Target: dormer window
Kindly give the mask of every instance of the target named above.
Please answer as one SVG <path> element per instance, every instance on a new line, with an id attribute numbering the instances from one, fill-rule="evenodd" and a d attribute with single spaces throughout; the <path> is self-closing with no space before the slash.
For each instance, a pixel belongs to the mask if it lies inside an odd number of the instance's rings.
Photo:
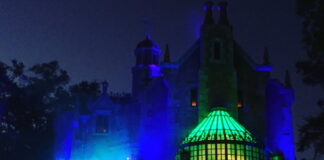
<path id="1" fill-rule="evenodd" d="M 109 129 L 109 122 L 108 115 L 97 115 L 96 118 L 96 133 L 108 133 Z"/>

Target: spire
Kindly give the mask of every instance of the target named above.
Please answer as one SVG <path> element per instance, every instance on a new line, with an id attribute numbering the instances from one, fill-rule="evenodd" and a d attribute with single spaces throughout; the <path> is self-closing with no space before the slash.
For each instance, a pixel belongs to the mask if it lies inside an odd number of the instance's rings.
<path id="1" fill-rule="evenodd" d="M 285 87 L 286 88 L 292 88 L 290 75 L 288 70 L 286 70 L 285 77 L 285 85 L 284 83 Z"/>
<path id="2" fill-rule="evenodd" d="M 214 3 L 211 1 L 207 1 L 204 6 L 205 14 L 204 24 L 214 24 L 213 11 L 214 7 Z"/>
<path id="3" fill-rule="evenodd" d="M 269 58 L 269 52 L 267 47 L 265 47 L 264 50 L 263 61 L 263 65 L 271 65 Z"/>
<path id="4" fill-rule="evenodd" d="M 171 61 L 170 53 L 169 49 L 169 45 L 167 44 L 165 49 L 164 58 L 164 63 L 170 63 Z"/>
<path id="5" fill-rule="evenodd" d="M 221 1 L 221 3 L 220 1 L 218 5 L 218 9 L 220 13 L 220 14 L 218 22 L 218 24 L 227 25 L 227 26 L 229 25 L 229 21 L 227 17 L 227 9 L 228 3 L 225 1 Z"/>

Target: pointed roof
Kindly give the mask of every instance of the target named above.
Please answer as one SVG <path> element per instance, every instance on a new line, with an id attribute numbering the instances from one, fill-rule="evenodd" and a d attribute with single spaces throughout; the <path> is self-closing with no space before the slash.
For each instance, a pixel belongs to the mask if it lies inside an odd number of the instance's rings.
<path id="1" fill-rule="evenodd" d="M 229 21 L 227 15 L 227 9 L 228 3 L 226 1 L 222 1 L 218 3 L 218 9 L 220 13 L 219 20 L 218 19 L 218 24 L 227 25 L 229 25 Z"/>
<path id="2" fill-rule="evenodd" d="M 225 109 L 221 108 L 216 108 L 216 110 L 212 112 L 196 127 L 182 143 L 182 144 L 198 142 L 205 141 L 216 141 L 220 140 L 235 141 L 239 141 L 252 143 L 256 143 L 256 140 L 252 137 L 251 133 L 240 124 L 225 111 Z"/>
<path id="3" fill-rule="evenodd" d="M 271 65 L 269 58 L 269 52 L 267 47 L 265 47 L 264 50 L 263 61 L 263 65 Z"/>
<path id="4" fill-rule="evenodd" d="M 200 43 L 201 43 L 200 39 L 199 39 L 195 41 L 193 45 L 191 45 L 191 47 L 178 59 L 176 63 L 179 65 L 182 65 L 188 61 L 193 54 L 200 54 Z M 199 63 L 199 59 L 197 57 L 196 59 L 197 61 L 195 62 Z"/>
<path id="5" fill-rule="evenodd" d="M 205 14 L 204 24 L 214 24 L 213 14 L 214 4 L 212 1 L 207 1 L 204 6 Z"/>
<path id="6" fill-rule="evenodd" d="M 234 54 L 239 58 L 236 58 L 237 63 L 239 61 L 243 60 L 250 68 L 256 71 L 267 72 L 273 71 L 272 70 L 272 66 L 270 65 L 261 65 L 255 62 L 249 55 L 237 42 L 238 41 L 234 41 Z"/>
<path id="7" fill-rule="evenodd" d="M 165 49 L 164 58 L 164 63 L 170 63 L 171 61 L 170 53 L 169 49 L 169 45 L 167 44 Z"/>

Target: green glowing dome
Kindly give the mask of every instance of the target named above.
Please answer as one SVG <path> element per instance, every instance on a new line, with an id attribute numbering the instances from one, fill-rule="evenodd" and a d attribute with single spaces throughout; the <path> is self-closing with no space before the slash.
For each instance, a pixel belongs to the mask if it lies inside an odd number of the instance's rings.
<path id="1" fill-rule="evenodd" d="M 220 108 L 216 108 L 216 110 L 211 112 L 185 139 L 180 146 L 179 151 L 176 157 L 177 160 L 207 160 L 251 160 L 265 160 L 265 155 L 263 147 L 258 144 L 249 131 L 248 131 L 233 118 L 229 114 L 225 109 Z"/>
<path id="2" fill-rule="evenodd" d="M 241 141 L 251 143 L 256 143 L 255 139 L 252 137 L 251 133 L 247 130 L 226 112 L 225 109 L 219 108 L 216 109 L 216 110 L 210 113 L 209 114 L 187 137 L 182 143 L 183 144 L 199 142 L 204 141 Z"/>

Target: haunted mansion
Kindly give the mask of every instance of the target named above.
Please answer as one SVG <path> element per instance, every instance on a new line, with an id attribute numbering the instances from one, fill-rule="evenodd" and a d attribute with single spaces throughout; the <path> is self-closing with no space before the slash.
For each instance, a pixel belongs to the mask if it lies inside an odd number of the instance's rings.
<path id="1" fill-rule="evenodd" d="M 214 3 L 206 2 L 204 7 L 205 17 L 200 29 L 200 36 L 188 50 L 177 60 L 172 60 L 168 46 L 163 52 L 148 34 L 143 41 L 138 43 L 134 51 L 136 62 L 131 69 L 132 77 L 132 95 L 108 95 L 109 86 L 105 81 L 102 85 L 102 94 L 93 101 L 89 102 L 85 105 L 76 104 L 76 110 L 63 113 L 56 118 L 55 160 L 169 160 L 173 159 L 186 160 L 262 160 L 274 159 L 295 160 L 291 108 L 294 101 L 294 92 L 290 84 L 289 74 L 286 74 L 286 80 L 283 84 L 271 77 L 272 66 L 269 60 L 267 48 L 265 49 L 263 62 L 256 64 L 234 39 L 231 24 L 227 17 L 227 2 L 220 2 L 217 6 L 218 21 L 214 16 Z"/>

